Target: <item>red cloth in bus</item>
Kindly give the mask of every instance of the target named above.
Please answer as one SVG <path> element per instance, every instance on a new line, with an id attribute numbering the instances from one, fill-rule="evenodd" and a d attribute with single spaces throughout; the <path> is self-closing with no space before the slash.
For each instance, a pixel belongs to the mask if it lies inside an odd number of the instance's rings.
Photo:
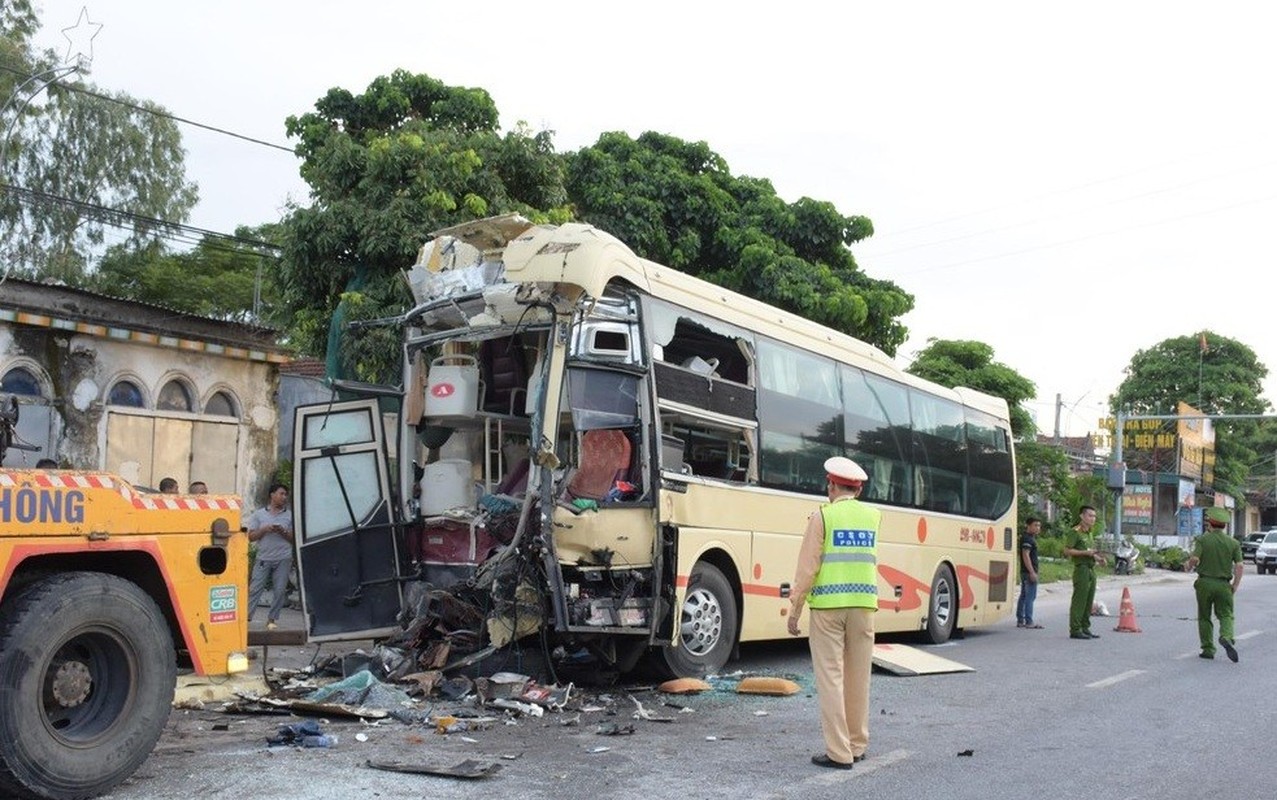
<path id="1" fill-rule="evenodd" d="M 589 430 L 582 434 L 580 445 L 580 464 L 568 483 L 568 493 L 574 498 L 601 500 L 608 492 L 618 478 L 624 478 L 630 465 L 631 455 L 631 443 L 623 431 L 614 429 Z"/>

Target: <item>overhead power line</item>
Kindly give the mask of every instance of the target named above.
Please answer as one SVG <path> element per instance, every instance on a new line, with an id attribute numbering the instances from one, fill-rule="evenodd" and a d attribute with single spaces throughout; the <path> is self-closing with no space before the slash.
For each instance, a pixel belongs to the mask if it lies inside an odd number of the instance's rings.
<path id="1" fill-rule="evenodd" d="M 178 116 L 155 108 L 149 108 L 94 91 L 80 85 L 55 81 L 50 84 L 69 91 L 82 94 L 113 103 L 138 111 L 169 119 L 178 122 L 296 155 L 294 148 L 263 140 Z M 29 73 L 11 67 L 0 65 L 1 70 L 20 76 L 30 78 Z"/>
<path id="2" fill-rule="evenodd" d="M 33 189 L 0 182 L 0 187 L 30 201 L 47 204 L 54 204 L 78 209 L 101 221 L 121 226 L 126 222 L 173 230 L 204 240 L 209 239 L 278 252 L 282 248 L 267 241 L 239 236 L 134 213 Z"/>

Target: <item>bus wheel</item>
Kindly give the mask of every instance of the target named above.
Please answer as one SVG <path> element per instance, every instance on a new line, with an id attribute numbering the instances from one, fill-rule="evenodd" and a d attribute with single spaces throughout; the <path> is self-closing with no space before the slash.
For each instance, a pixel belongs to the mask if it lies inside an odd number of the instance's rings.
<path id="1" fill-rule="evenodd" d="M 932 582 L 926 629 L 926 639 L 933 644 L 941 644 L 948 641 L 956 627 L 957 617 L 957 599 L 956 584 L 952 570 L 946 565 L 942 564 L 937 570 Z"/>
<path id="2" fill-rule="evenodd" d="M 738 612 L 731 584 L 719 569 L 702 560 L 693 569 L 689 579 L 674 643 L 661 649 L 663 665 L 667 671 L 678 677 L 701 676 L 718 672 L 727 663 L 735 643 L 738 624 Z"/>
<path id="3" fill-rule="evenodd" d="M 85 572 L 52 576 L 27 586 L 0 609 L 0 683 L 7 691 L 0 693 L 0 788 L 7 797 L 80 798 L 104 793 L 130 776 L 151 752 L 167 721 L 175 689 L 176 660 L 167 622 L 153 600 L 136 585 L 117 576 Z"/>

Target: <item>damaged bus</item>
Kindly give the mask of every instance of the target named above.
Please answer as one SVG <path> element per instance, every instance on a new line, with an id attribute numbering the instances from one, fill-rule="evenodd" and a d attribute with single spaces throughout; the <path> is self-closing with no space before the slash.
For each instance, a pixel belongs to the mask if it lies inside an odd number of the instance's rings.
<path id="1" fill-rule="evenodd" d="M 442 230 L 426 243 L 408 276 L 417 304 L 395 323 L 403 328 L 403 383 L 393 388 L 338 383 L 348 399 L 298 408 L 294 431 L 294 503 L 302 596 L 310 639 L 379 638 L 426 626 L 446 641 L 450 661 L 474 660 L 532 635 L 546 654 L 588 654 L 624 672 L 649 652 L 669 674 L 698 675 L 721 670 L 741 641 L 785 638 L 790 585 L 806 517 L 824 501 L 823 461 L 834 454 L 855 458 L 871 476 L 861 498 L 881 507 L 878 632 L 919 631 L 931 642 L 944 642 L 957 628 L 991 624 L 1011 610 L 1016 496 L 1008 409 L 1004 401 L 969 389 L 948 389 L 905 374 L 881 351 L 831 329 L 641 258 L 612 236 L 587 224 L 539 225 L 509 215 Z"/>

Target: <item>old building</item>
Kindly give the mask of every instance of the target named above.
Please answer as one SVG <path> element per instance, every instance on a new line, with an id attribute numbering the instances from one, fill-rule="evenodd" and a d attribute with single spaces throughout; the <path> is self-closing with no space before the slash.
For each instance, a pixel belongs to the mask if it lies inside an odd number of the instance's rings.
<path id="1" fill-rule="evenodd" d="M 204 480 L 212 492 L 243 494 L 252 508 L 276 465 L 278 365 L 289 360 L 268 328 L 211 319 L 62 286 L 47 285 L 8 278 L 0 284 L 0 391 L 20 399 L 19 441 L 38 448 L 34 451 L 10 450 L 4 465 L 34 464 L 41 457 L 52 458 L 65 468 L 109 470 L 140 486 L 155 487 L 163 477 L 174 477 L 183 488 L 192 480 Z"/>

